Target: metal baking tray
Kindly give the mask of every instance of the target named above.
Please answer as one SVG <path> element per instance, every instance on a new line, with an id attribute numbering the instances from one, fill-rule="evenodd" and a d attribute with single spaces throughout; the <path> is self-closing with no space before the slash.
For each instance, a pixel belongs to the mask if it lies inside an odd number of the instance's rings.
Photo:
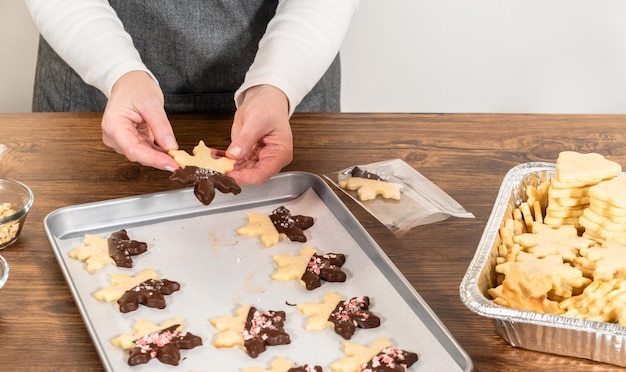
<path id="1" fill-rule="evenodd" d="M 495 286 L 496 280 L 495 268 L 497 253 L 497 248 L 501 241 L 498 231 L 506 217 L 511 215 L 513 209 L 526 199 L 525 189 L 530 186 L 538 186 L 541 181 L 551 179 L 556 165 L 551 163 L 532 162 L 519 165 L 511 169 L 506 175 L 501 186 L 491 214 L 478 245 L 474 258 L 471 262 L 460 286 L 460 296 L 465 305 L 475 313 L 492 319 L 499 335 L 512 346 L 538 351 L 587 359 L 626 367 L 626 328 L 620 325 L 534 312 L 511 309 L 494 304 L 487 293 L 488 289 Z"/>
<path id="2" fill-rule="evenodd" d="M 201 337 L 204 345 L 194 349 L 181 351 L 182 359 L 178 367 L 187 371 L 208 371 L 218 366 L 221 371 L 238 371 L 243 367 L 268 367 L 275 357 L 282 356 L 300 364 L 317 364 L 328 370 L 331 363 L 343 357 L 343 339 L 330 329 L 313 333 L 304 329 L 307 319 L 290 304 L 321 301 L 323 295 L 332 290 L 345 298 L 364 295 L 370 296 L 372 303 L 370 310 L 382 318 L 381 327 L 357 331 L 350 341 L 367 345 L 381 337 L 387 337 L 393 345 L 419 354 L 419 360 L 410 371 L 470 371 L 473 363 L 438 318 L 326 183 L 319 176 L 302 172 L 280 173 L 261 186 L 244 186 L 239 196 L 218 193 L 209 207 L 199 203 L 190 188 L 66 207 L 54 211 L 45 218 L 44 227 L 52 248 L 104 366 L 109 371 L 131 370 L 136 371 L 172 370 L 171 366 L 155 361 L 131 368 L 127 364 L 128 353 L 111 345 L 111 338 L 132 332 L 135 318 L 143 318 L 159 324 L 170 318 L 182 317 L 184 329 Z M 243 302 L 264 310 L 284 310 L 287 315 L 285 328 L 291 337 L 291 344 L 271 347 L 254 360 L 240 348 L 217 349 L 212 344 L 217 332 L 208 322 L 213 317 L 233 314 Z M 134 274 L 149 268 L 155 269 L 160 277 L 181 283 L 181 290 L 166 297 L 167 306 L 163 311 L 142 306 L 136 311 L 124 314 L 118 311 L 117 304 L 98 301 L 92 294 L 109 284 L 110 273 Z M 296 281 L 282 282 L 270 280 L 276 268 L 271 256 L 286 253 L 296 255 L 306 244 L 323 253 L 344 253 L 348 258 L 343 268 L 349 277 L 345 283 L 323 283 L 320 288 L 309 292 Z M 81 245 L 85 234 L 99 234 L 104 237 L 125 228 L 131 238 L 148 243 L 148 252 L 133 258 L 133 269 L 123 269 L 110 266 L 98 272 L 88 273 L 82 262 L 68 257 L 68 252 Z M 293 213 L 315 217 L 315 224 L 305 232 L 308 241 L 304 243 L 285 241 L 266 249 L 258 237 L 237 236 L 237 229 L 247 223 L 247 212 L 269 213 L 282 204 Z"/>

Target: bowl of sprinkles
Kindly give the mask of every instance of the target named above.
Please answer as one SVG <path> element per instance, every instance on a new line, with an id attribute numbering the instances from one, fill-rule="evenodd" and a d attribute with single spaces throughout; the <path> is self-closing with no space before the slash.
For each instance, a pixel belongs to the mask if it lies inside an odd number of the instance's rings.
<path id="1" fill-rule="evenodd" d="M 19 181 L 7 178 L 0 178 L 0 249 L 4 249 L 17 241 L 20 235 L 30 209 L 34 201 L 34 195 L 28 186 Z"/>

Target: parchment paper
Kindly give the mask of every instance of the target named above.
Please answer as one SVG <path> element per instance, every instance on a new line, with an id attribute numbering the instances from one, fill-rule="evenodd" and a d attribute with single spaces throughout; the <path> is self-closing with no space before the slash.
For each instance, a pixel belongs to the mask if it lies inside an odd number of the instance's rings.
<path id="1" fill-rule="evenodd" d="M 373 329 L 358 329 L 350 341 L 369 345 L 382 336 L 389 338 L 394 346 L 418 353 L 420 359 L 409 371 L 452 371 L 460 369 L 442 344 L 447 341 L 434 337 L 430 330 L 433 326 L 429 309 L 412 309 L 402 297 L 412 295 L 396 288 L 401 279 L 384 276 L 375 263 L 380 260 L 388 260 L 387 256 L 367 255 L 314 191 L 309 190 L 296 199 L 280 204 L 272 204 L 145 225 L 140 222 L 127 230 L 130 238 L 148 243 L 148 252 L 134 258 L 133 269 L 123 269 L 110 266 L 98 272 L 87 273 L 84 263 L 68 257 L 66 253 L 82 245 L 82 237 L 57 240 L 55 249 L 59 249 L 63 258 L 60 264 L 69 274 L 76 299 L 88 313 L 87 327 L 93 329 L 102 348 L 105 367 L 118 371 L 128 370 L 137 371 L 239 371 L 243 367 L 268 367 L 275 357 L 283 356 L 299 364 L 317 364 L 329 372 L 331 363 L 343 357 L 343 339 L 330 328 L 319 332 L 311 332 L 303 329 L 308 318 L 288 304 L 308 302 L 319 303 L 324 295 L 331 290 L 341 294 L 344 299 L 364 295 L 370 296 L 372 303 L 370 309 L 382 319 L 381 327 Z M 284 310 L 287 314 L 285 328 L 291 337 L 291 345 L 271 346 L 255 360 L 238 347 L 217 350 L 212 344 L 217 332 L 208 321 L 215 316 L 235 316 L 235 311 L 243 302 L 264 310 Z M 177 369 L 154 360 L 145 365 L 132 367 L 127 366 L 128 352 L 111 345 L 110 340 L 122 334 L 131 333 L 135 318 L 143 318 L 159 324 L 173 317 L 182 317 L 184 329 L 201 337 L 204 345 L 194 349 L 181 351 L 183 359 Z M 149 268 L 156 269 L 159 278 L 181 282 L 181 290 L 166 297 L 167 306 L 163 311 L 142 306 L 136 311 L 125 314 L 120 313 L 116 304 L 96 300 L 93 295 L 97 290 L 110 285 L 109 276 L 113 273 L 135 274 Z M 287 253 L 295 255 L 308 244 L 320 253 L 344 253 L 348 257 L 344 269 L 349 276 L 345 283 L 323 283 L 319 289 L 308 291 L 296 281 L 285 282 L 273 281 L 271 276 L 277 268 L 272 259 L 272 255 Z M 270 213 L 281 205 L 285 205 L 293 215 L 302 214 L 315 217 L 315 224 L 304 232 L 309 242 L 303 243 L 284 241 L 270 248 L 264 248 L 259 237 L 240 237 L 235 230 L 247 224 L 246 212 Z M 114 231 L 100 232 L 101 237 L 107 237 Z"/>

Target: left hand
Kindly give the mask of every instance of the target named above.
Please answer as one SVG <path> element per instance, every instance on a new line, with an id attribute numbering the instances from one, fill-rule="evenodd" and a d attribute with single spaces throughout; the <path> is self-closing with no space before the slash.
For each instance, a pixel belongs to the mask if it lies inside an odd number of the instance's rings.
<path id="1" fill-rule="evenodd" d="M 268 85 L 259 85 L 249 89 L 244 93 L 244 97 L 235 114 L 231 130 L 231 143 L 225 152 L 226 157 L 237 160 L 234 170 L 227 174 L 239 184 L 261 184 L 274 175 L 293 160 L 293 140 L 289 120 L 289 104 L 286 95 L 278 88 Z"/>
<path id="2" fill-rule="evenodd" d="M 178 148 L 171 125 L 165 112 L 163 94 L 157 83 L 145 71 L 131 71 L 119 78 L 114 85 L 102 118 L 102 134 L 104 143 L 118 152 L 126 156 L 128 160 L 167 171 L 173 171 L 180 166 L 168 155 L 166 151 Z"/>

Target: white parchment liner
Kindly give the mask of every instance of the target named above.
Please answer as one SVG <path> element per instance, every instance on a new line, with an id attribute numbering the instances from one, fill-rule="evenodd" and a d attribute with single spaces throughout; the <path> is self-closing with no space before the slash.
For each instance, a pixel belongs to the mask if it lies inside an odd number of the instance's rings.
<path id="1" fill-rule="evenodd" d="M 203 345 L 197 349 L 181 351 L 183 359 L 177 368 L 186 371 L 239 371 L 241 367 L 268 367 L 276 356 L 283 356 L 299 364 L 317 364 L 329 371 L 331 363 L 343 357 L 343 339 L 330 329 L 320 332 L 310 332 L 303 329 L 307 319 L 290 304 L 321 301 L 323 295 L 332 290 L 347 298 L 364 295 L 370 296 L 372 303 L 370 310 L 382 318 L 382 325 L 375 329 L 359 329 L 350 341 L 367 344 L 383 336 L 389 338 L 394 346 L 418 353 L 420 358 L 410 371 L 452 371 L 460 369 L 440 340 L 431 334 L 429 321 L 430 309 L 411 309 L 392 283 L 397 279 L 385 277 L 372 261 L 388 257 L 367 256 L 315 192 L 310 190 L 299 197 L 284 203 L 258 206 L 232 211 L 135 226 L 127 229 L 130 238 L 148 243 L 149 252 L 135 257 L 133 269 L 121 269 L 110 266 L 98 272 L 88 273 L 83 262 L 69 258 L 66 253 L 82 244 L 82 236 L 56 240 L 57 249 L 70 278 L 75 297 L 87 314 L 87 327 L 93 330 L 103 351 L 103 364 L 113 370 L 154 371 L 173 369 L 155 360 L 143 366 L 129 367 L 127 363 L 128 353 L 111 345 L 109 341 L 120 334 L 131 333 L 135 318 L 143 318 L 159 324 L 169 318 L 182 317 L 185 329 L 203 338 Z M 212 317 L 232 315 L 242 302 L 264 310 L 284 310 L 288 314 L 285 328 L 291 337 L 291 345 L 270 347 L 256 359 L 249 357 L 241 348 L 217 349 L 212 344 L 217 332 L 208 322 Z M 94 292 L 109 285 L 109 274 L 116 273 L 134 274 L 149 268 L 155 269 L 159 277 L 180 282 L 182 290 L 166 297 L 167 307 L 162 311 L 141 306 L 137 311 L 125 314 L 118 312 L 117 304 L 98 301 L 92 296 Z M 323 283 L 320 288 L 309 292 L 296 281 L 282 282 L 270 280 L 276 268 L 271 255 L 287 253 L 296 255 L 307 244 L 323 253 L 344 253 L 348 257 L 344 269 L 349 276 L 345 283 Z M 313 216 L 316 224 L 305 232 L 308 243 L 284 241 L 271 248 L 265 248 L 258 237 L 237 236 L 236 230 L 247 223 L 246 212 L 270 213 L 279 205 L 285 205 L 292 213 Z M 114 231 L 100 231 L 100 236 L 107 237 Z"/>

